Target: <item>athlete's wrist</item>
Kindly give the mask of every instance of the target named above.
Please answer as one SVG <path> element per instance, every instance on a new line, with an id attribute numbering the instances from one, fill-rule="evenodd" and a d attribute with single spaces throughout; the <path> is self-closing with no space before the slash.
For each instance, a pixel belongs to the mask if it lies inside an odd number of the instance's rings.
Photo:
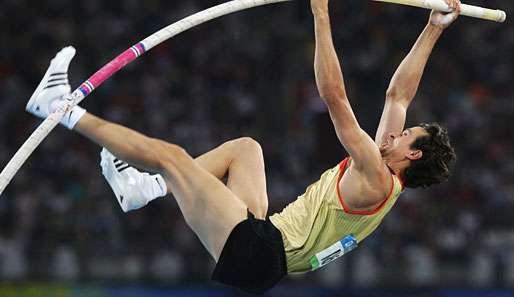
<path id="1" fill-rule="evenodd" d="M 433 24 L 432 22 L 428 22 L 427 26 L 426 27 L 427 29 L 432 31 L 441 33 L 446 29 L 445 27 L 441 25 Z"/>

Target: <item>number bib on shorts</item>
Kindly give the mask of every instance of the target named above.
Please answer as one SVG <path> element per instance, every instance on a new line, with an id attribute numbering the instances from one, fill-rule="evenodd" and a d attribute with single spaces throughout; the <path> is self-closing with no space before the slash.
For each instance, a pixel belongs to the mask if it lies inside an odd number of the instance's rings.
<path id="1" fill-rule="evenodd" d="M 358 243 L 356 239 L 355 239 L 353 235 L 349 235 L 344 238 L 326 249 L 320 252 L 315 255 L 310 259 L 311 269 L 313 271 L 318 269 L 324 266 L 340 257 L 353 250 L 358 247 Z"/>

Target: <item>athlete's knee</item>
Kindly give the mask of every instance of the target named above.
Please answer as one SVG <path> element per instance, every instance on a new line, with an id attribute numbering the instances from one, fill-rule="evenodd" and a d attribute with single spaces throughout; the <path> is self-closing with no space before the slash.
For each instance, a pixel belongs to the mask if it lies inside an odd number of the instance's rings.
<path id="1" fill-rule="evenodd" d="M 258 142 L 254 139 L 250 137 L 242 137 L 235 140 L 238 144 L 239 146 L 250 149 L 255 150 L 261 150 L 261 146 L 259 142 Z"/>
<path id="2" fill-rule="evenodd" d="M 255 154 L 262 155 L 262 148 L 260 144 L 254 139 L 250 137 L 241 137 L 243 138 L 239 138 L 232 141 L 237 148 L 237 152 L 241 154 Z"/>

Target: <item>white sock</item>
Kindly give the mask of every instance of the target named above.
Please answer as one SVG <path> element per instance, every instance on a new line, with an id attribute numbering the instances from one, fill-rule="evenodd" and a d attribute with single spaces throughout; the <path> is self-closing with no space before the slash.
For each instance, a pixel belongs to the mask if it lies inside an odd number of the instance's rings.
<path id="1" fill-rule="evenodd" d="M 87 111 L 83 108 L 77 105 L 75 105 L 70 111 L 65 114 L 60 123 L 67 128 L 67 129 L 72 130 L 78 122 L 86 112 Z"/>
<path id="2" fill-rule="evenodd" d="M 143 182 L 140 189 L 142 194 L 148 203 L 158 198 L 163 197 L 167 195 L 167 187 L 166 183 L 161 175 L 159 174 L 154 175 L 144 174 L 143 178 Z"/>
<path id="3" fill-rule="evenodd" d="M 66 127 L 67 129 L 72 130 L 78 122 L 86 112 L 86 110 L 77 105 L 75 105 L 70 111 L 66 113 L 62 119 L 61 118 L 60 124 Z M 63 100 L 55 100 L 51 102 L 49 108 L 49 112 L 52 113 L 54 112 L 68 102 L 66 98 L 61 99 Z"/>

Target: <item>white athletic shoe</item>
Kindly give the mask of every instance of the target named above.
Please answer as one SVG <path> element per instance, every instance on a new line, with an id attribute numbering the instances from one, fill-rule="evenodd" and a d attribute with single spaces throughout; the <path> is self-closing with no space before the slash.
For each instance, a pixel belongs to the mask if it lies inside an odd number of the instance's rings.
<path id="1" fill-rule="evenodd" d="M 76 51 L 73 47 L 67 47 L 58 52 L 57 55 L 52 60 L 49 67 L 40 83 L 31 97 L 26 107 L 27 111 L 41 118 L 45 118 L 57 108 L 55 105 L 56 100 L 61 100 L 63 96 L 67 95 L 72 91 L 68 79 L 68 69 L 71 61 L 75 55 Z"/>
<path id="2" fill-rule="evenodd" d="M 61 50 L 52 60 L 44 76 L 26 106 L 26 111 L 40 118 L 45 118 L 59 108 L 64 102 L 64 97 L 70 94 L 71 90 L 68 78 L 68 69 L 71 62 L 74 57 L 76 52 L 75 48 L 69 46 Z M 71 130 L 86 111 L 78 106 L 67 113 L 61 122 L 65 126 Z"/>
<path id="3" fill-rule="evenodd" d="M 148 173 L 139 171 L 125 162 L 120 160 L 110 153 L 107 149 L 103 148 L 101 155 L 101 166 L 103 175 L 112 189 L 122 210 L 127 212 L 141 208 L 145 206 L 151 201 L 167 194 L 167 188 L 164 179 L 159 175 L 151 175 Z"/>

